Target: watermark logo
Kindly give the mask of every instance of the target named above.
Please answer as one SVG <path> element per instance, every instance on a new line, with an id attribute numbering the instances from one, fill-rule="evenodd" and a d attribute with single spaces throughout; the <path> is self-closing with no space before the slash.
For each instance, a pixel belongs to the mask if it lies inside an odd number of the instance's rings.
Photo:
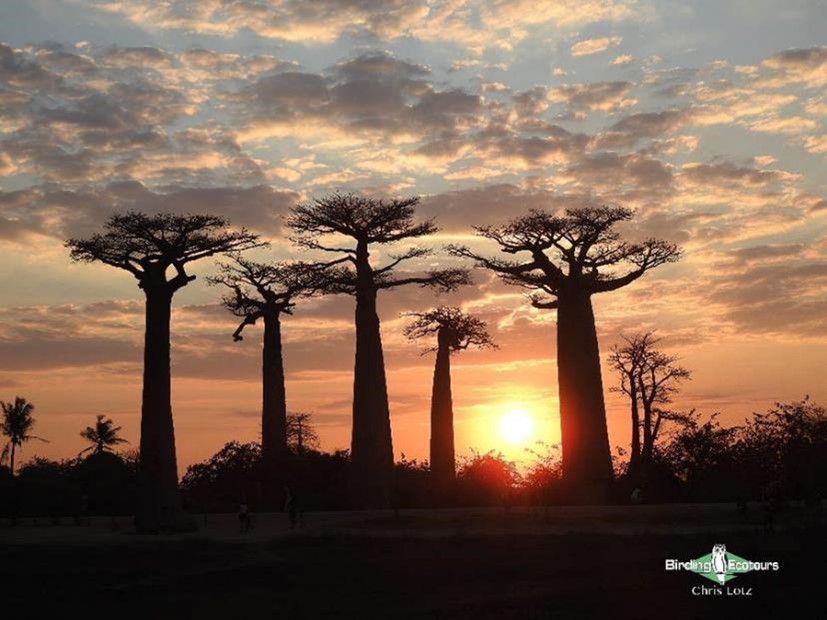
<path id="1" fill-rule="evenodd" d="M 756 561 L 748 560 L 729 551 L 724 544 L 714 544 L 710 553 L 695 559 L 686 561 L 674 559 L 666 559 L 665 564 L 666 571 L 690 571 L 715 583 L 713 587 L 696 586 L 692 588 L 692 595 L 752 595 L 752 588 L 735 588 L 725 587 L 730 581 L 743 574 L 754 571 L 777 571 L 781 569 L 778 561 Z"/>

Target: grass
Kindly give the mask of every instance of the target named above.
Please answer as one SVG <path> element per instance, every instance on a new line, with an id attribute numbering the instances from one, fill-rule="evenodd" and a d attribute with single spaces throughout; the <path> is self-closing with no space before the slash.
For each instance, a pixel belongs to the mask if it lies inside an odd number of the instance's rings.
<path id="1" fill-rule="evenodd" d="M 825 538 L 823 527 L 788 514 L 769 535 L 748 518 L 745 522 L 732 519 L 731 506 L 684 506 L 670 507 L 560 508 L 545 512 L 486 510 L 446 511 L 411 511 L 401 514 L 355 513 L 309 516 L 306 530 L 286 531 L 283 515 L 259 516 L 248 536 L 238 535 L 231 516 L 213 516 L 201 533 L 189 536 L 139 537 L 122 531 L 106 534 L 102 523 L 81 527 L 28 527 L 0 530 L 0 574 L 5 610 L 20 609 L 13 617 L 54 617 L 74 609 L 92 617 L 193 618 L 358 618 L 362 619 L 689 618 L 726 609 L 745 617 L 777 617 L 821 600 L 820 580 Z M 780 572 L 744 574 L 728 585 L 752 588 L 752 597 L 692 596 L 691 587 L 713 584 L 694 574 L 664 571 L 665 558 L 692 559 L 708 553 L 719 542 L 746 559 L 780 561 Z M 703 524 L 698 528 L 688 527 L 696 520 Z M 674 524 L 663 523 L 671 513 Z"/>

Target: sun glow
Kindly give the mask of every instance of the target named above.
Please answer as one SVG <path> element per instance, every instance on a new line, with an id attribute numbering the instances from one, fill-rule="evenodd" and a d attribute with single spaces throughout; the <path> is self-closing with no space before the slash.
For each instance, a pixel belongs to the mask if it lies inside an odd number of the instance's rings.
<path id="1" fill-rule="evenodd" d="M 511 444 L 524 444 L 530 439 L 534 432 L 534 421 L 525 409 L 513 408 L 505 411 L 501 416 L 499 422 L 499 432 L 502 439 Z"/>

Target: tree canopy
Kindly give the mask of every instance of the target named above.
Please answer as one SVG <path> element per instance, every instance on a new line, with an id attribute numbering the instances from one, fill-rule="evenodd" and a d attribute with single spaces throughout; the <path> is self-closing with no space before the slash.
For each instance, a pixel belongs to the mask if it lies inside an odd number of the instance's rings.
<path id="1" fill-rule="evenodd" d="M 427 312 L 414 312 L 407 314 L 415 319 L 405 328 L 404 333 L 409 340 L 417 340 L 441 333 L 450 351 L 455 352 L 467 349 L 471 347 L 486 348 L 497 348 L 487 330 L 485 321 L 462 312 L 459 308 L 440 306 Z M 437 350 L 438 344 L 428 349 L 430 351 Z"/>
<path id="2" fill-rule="evenodd" d="M 504 253 L 513 255 L 528 253 L 530 260 L 522 261 L 485 257 L 464 246 L 452 245 L 450 251 L 455 255 L 473 259 L 477 265 L 495 271 L 506 283 L 532 289 L 531 301 L 535 307 L 550 309 L 557 308 L 557 298 L 564 289 L 573 285 L 589 294 L 611 291 L 627 285 L 639 278 L 648 270 L 663 264 L 676 261 L 681 255 L 678 246 L 662 240 L 650 238 L 636 243 L 624 241 L 616 225 L 633 219 L 634 211 L 626 208 L 602 206 L 567 210 L 563 216 L 535 210 L 504 225 L 474 227 L 480 236 L 496 242 Z M 625 268 L 625 272 L 616 274 L 614 268 Z"/>
<path id="3" fill-rule="evenodd" d="M 249 325 L 253 325 L 268 312 L 275 314 L 292 314 L 295 298 L 313 295 L 323 287 L 325 280 L 323 269 L 316 265 L 302 262 L 291 263 L 287 262 L 263 263 L 248 260 L 237 254 L 233 256 L 234 262 L 221 264 L 219 274 L 208 278 L 209 282 L 214 285 L 221 285 L 231 290 L 223 299 L 224 306 L 235 315 L 243 320 L 233 335 L 234 340 L 239 341 L 243 339 L 242 334 L 244 328 Z"/>
<path id="4" fill-rule="evenodd" d="M 152 215 L 131 211 L 124 214 L 113 214 L 104 225 L 104 233 L 96 233 L 85 239 L 69 239 L 65 244 L 71 251 L 71 258 L 76 261 L 87 262 L 99 262 L 125 270 L 133 274 L 143 289 L 149 286 L 161 285 L 175 291 L 196 278 L 187 274 L 184 267 L 187 263 L 218 254 L 249 249 L 263 245 L 256 236 L 245 229 L 233 231 L 227 229 L 229 223 L 226 218 L 210 215 L 161 213 Z M 177 274 L 167 282 L 166 271 L 170 267 L 174 268 Z"/>
<path id="5" fill-rule="evenodd" d="M 105 415 L 97 415 L 95 426 L 89 426 L 80 433 L 81 437 L 87 440 L 91 445 L 82 451 L 81 454 L 89 451 L 93 451 L 97 454 L 111 450 L 114 446 L 130 442 L 118 435 L 122 428 L 121 426 L 114 426 L 114 420 L 107 419 Z"/>
<path id="6" fill-rule="evenodd" d="M 411 273 L 402 277 L 393 277 L 395 270 L 405 262 L 430 256 L 434 252 L 429 248 L 416 246 L 399 253 L 390 255 L 388 262 L 380 267 L 369 267 L 369 272 L 364 268 L 368 266 L 368 245 L 373 244 L 389 244 L 433 234 L 439 230 L 433 220 L 414 222 L 415 209 L 419 202 L 419 197 L 400 199 L 374 199 L 351 194 L 334 193 L 311 203 L 294 207 L 287 225 L 296 233 L 292 240 L 304 248 L 344 255 L 323 265 L 328 266 L 326 292 L 355 295 L 357 288 L 388 289 L 410 284 L 416 284 L 447 292 L 469 283 L 470 277 L 467 270 L 459 268 L 432 269 L 422 273 Z M 327 240 L 326 236 L 345 236 L 357 242 L 355 247 Z"/>

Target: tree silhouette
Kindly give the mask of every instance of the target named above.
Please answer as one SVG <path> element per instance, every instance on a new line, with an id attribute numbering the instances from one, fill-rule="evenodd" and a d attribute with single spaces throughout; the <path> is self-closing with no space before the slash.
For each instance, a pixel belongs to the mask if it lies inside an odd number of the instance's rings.
<path id="1" fill-rule="evenodd" d="M 609 360 L 610 365 L 618 372 L 620 381 L 612 390 L 628 395 L 630 401 L 632 424 L 632 431 L 629 474 L 634 479 L 645 483 L 652 461 L 654 447 L 664 422 L 670 420 L 685 423 L 687 419 L 685 414 L 669 411 L 663 407 L 671 403 L 673 395 L 678 391 L 680 383 L 691 378 L 691 372 L 676 364 L 679 358 L 664 354 L 656 349 L 659 340 L 651 331 L 629 337 L 623 337 L 625 344 L 613 347 Z"/>
<path id="2" fill-rule="evenodd" d="M 66 242 L 74 261 L 99 262 L 128 271 L 135 277 L 146 298 L 146 314 L 140 452 L 140 497 L 135 523 L 139 532 L 154 532 L 170 529 L 193 529 L 194 523 L 182 510 L 179 493 L 170 387 L 170 319 L 173 294 L 196 278 L 185 271 L 188 263 L 218 254 L 244 250 L 260 245 L 257 237 L 244 230 L 230 232 L 226 218 L 208 215 L 148 214 L 130 212 L 110 217 L 104 225 L 104 232 L 85 239 L 71 239 Z M 167 273 L 171 268 L 174 274 L 169 279 Z"/>
<path id="3" fill-rule="evenodd" d="M 0 456 L 0 460 L 9 459 L 10 474 L 14 476 L 16 449 L 21 448 L 23 444 L 33 439 L 45 442 L 49 441 L 31 434 L 35 421 L 33 416 L 34 405 L 24 398 L 17 396 L 12 404 L 0 401 L 0 408 L 2 408 L 3 417 L 1 430 L 3 435 L 9 438 Z"/>
<path id="4" fill-rule="evenodd" d="M 296 298 L 314 294 L 322 284 L 322 273 L 317 266 L 304 263 L 283 263 L 264 264 L 247 260 L 235 254 L 233 264 L 221 264 L 219 275 L 209 278 L 210 283 L 230 288 L 231 293 L 224 297 L 224 305 L 236 316 L 243 319 L 233 335 L 234 341 L 242 341 L 242 333 L 246 326 L 255 325 L 260 318 L 264 325 L 262 360 L 262 458 L 266 474 L 271 478 L 275 476 L 280 465 L 284 464 L 288 451 L 286 395 L 281 333 L 281 314 L 292 314 Z"/>
<path id="5" fill-rule="evenodd" d="M 299 455 L 303 454 L 308 449 L 317 449 L 319 446 L 319 437 L 311 423 L 312 415 L 308 413 L 294 412 L 287 415 L 287 438 L 289 446 Z"/>
<path id="6" fill-rule="evenodd" d="M 442 269 L 416 274 L 394 277 L 394 271 L 401 263 L 431 255 L 431 250 L 415 246 L 390 257 L 390 262 L 375 268 L 369 256 L 372 246 L 390 244 L 435 233 L 438 229 L 433 221 L 414 223 L 415 208 L 420 199 L 374 199 L 348 194 L 333 194 L 312 203 L 294 207 L 288 223 L 296 235 L 294 240 L 304 248 L 337 254 L 338 258 L 328 263 L 328 281 L 324 292 L 348 294 L 355 297 L 356 346 L 353 409 L 351 488 L 353 505 L 359 507 L 381 507 L 389 505 L 393 471 L 393 452 L 386 380 L 379 319 L 376 308 L 378 292 L 415 284 L 448 292 L 469 281 L 468 271 L 461 269 Z M 329 236 L 343 237 L 348 240 L 331 246 L 323 240 Z"/>
<path id="7" fill-rule="evenodd" d="M 80 452 L 80 454 L 91 451 L 95 454 L 99 454 L 107 451 L 111 451 L 114 446 L 130 442 L 118 435 L 122 428 L 121 426 L 115 427 L 113 420 L 107 418 L 103 415 L 96 415 L 96 422 L 94 427 L 90 426 L 81 432 L 80 436 L 87 440 L 91 445 Z"/>
<path id="8" fill-rule="evenodd" d="M 594 294 L 613 291 L 629 285 L 651 269 L 678 259 L 681 253 L 676 246 L 661 240 L 649 239 L 639 243 L 626 243 L 616 229 L 616 225 L 632 219 L 634 211 L 625 208 L 599 207 L 567 210 L 562 217 L 535 210 L 502 226 L 485 226 L 476 228 L 479 235 L 498 244 L 502 252 L 510 255 L 527 254 L 529 258 L 524 262 L 482 256 L 463 246 L 452 246 L 451 251 L 456 255 L 472 258 L 480 266 L 494 271 L 507 283 L 531 289 L 530 301 L 536 308 L 557 310 L 557 357 L 564 474 L 575 499 L 604 501 L 612 474 L 601 373 L 599 348 L 591 299 Z M 613 267 L 627 267 L 622 275 L 614 274 Z"/>
<path id="9" fill-rule="evenodd" d="M 405 335 L 412 340 L 436 337 L 436 345 L 427 350 L 437 352 L 433 380 L 431 411 L 430 467 L 432 480 L 438 502 L 442 500 L 455 478 L 455 455 L 450 360 L 451 355 L 471 347 L 490 348 L 495 346 L 483 320 L 465 314 L 458 308 L 441 306 L 427 312 L 409 314 L 416 319 L 405 328 Z"/>

